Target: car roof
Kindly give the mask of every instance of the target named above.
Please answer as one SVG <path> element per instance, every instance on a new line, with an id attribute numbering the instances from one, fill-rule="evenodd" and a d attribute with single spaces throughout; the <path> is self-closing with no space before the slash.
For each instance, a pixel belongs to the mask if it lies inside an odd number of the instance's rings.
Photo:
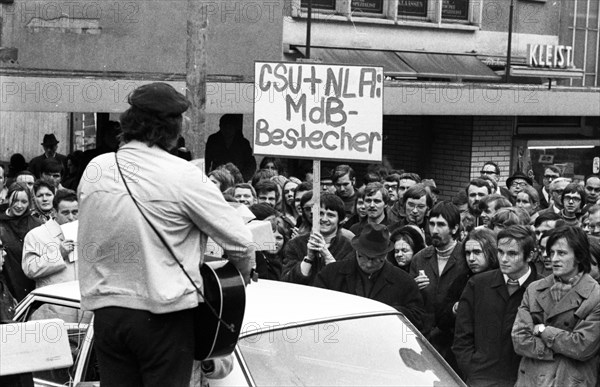
<path id="1" fill-rule="evenodd" d="M 379 302 L 365 298 L 315 287 L 276 281 L 261 280 L 246 287 L 246 310 L 243 323 L 243 335 L 250 334 L 270 329 L 276 326 L 302 325 L 319 321 L 327 321 L 371 315 L 397 313 L 397 311 L 389 306 Z M 76 302 L 80 302 L 80 293 L 78 281 L 73 281 L 48 286 L 36 289 L 31 293 L 41 296 L 46 296 Z"/>

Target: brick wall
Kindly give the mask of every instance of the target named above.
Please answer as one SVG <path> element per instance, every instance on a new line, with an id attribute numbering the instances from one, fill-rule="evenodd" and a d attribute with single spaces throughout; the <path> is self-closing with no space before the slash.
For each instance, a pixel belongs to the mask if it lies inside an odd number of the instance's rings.
<path id="1" fill-rule="evenodd" d="M 431 125 L 434 129 L 432 138 L 429 139 L 431 159 L 430 165 L 427 165 L 427 172 L 425 177 L 433 178 L 441 191 L 440 198 L 443 200 L 449 200 L 455 195 L 457 191 L 463 189 L 470 179 L 471 147 L 472 137 L 473 117 L 467 116 L 437 116 L 431 118 Z"/>
<path id="2" fill-rule="evenodd" d="M 473 118 L 473 133 L 472 146 L 471 169 L 470 174 L 471 178 L 479 176 L 479 172 L 485 161 L 492 161 L 498 164 L 500 168 L 500 185 L 504 186 L 507 178 L 512 174 L 511 157 L 512 140 L 514 119 L 513 117 L 478 116 Z"/>

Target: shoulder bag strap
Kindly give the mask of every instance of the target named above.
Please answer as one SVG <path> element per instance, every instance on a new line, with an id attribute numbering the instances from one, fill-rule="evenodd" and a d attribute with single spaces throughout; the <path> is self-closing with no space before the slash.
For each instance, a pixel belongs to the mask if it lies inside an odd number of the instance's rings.
<path id="1" fill-rule="evenodd" d="M 174 259 L 193 286 L 200 295 L 211 312 L 226 328 L 232 332 L 234 331 L 233 325 L 228 323 L 221 318 L 204 294 L 199 288 L 189 275 L 179 260 L 174 253 L 170 245 L 166 243 L 164 238 L 154 225 L 148 218 L 142 209 L 140 205 L 133 195 L 125 179 L 118 161 L 117 152 L 115 152 L 115 160 L 119 174 L 126 188 L 129 195 L 143 217 L 150 226 L 166 248 L 167 248 Z"/>

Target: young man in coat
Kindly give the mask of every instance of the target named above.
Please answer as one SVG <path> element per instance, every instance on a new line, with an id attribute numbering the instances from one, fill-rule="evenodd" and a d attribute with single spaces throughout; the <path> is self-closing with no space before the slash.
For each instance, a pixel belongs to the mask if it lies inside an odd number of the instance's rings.
<path id="1" fill-rule="evenodd" d="M 511 330 L 525 290 L 532 282 L 538 279 L 535 269 L 530 263 L 535 255 L 536 240 L 533 232 L 524 226 L 514 225 L 498 233 L 498 260 L 501 268 L 473 276 L 468 282 L 460 299 L 456 318 L 454 343 L 452 348 L 461 371 L 469 386 L 513 386 L 516 380 L 520 356 L 515 354 L 511 340 Z M 508 286 L 508 280 L 517 280 L 519 285 L 512 283 Z"/>
<path id="2" fill-rule="evenodd" d="M 367 223 L 360 234 L 354 237 L 351 243 L 356 252 L 355 258 L 330 264 L 317 274 L 314 285 L 320 287 L 373 299 L 389 305 L 401 312 L 418 328 L 422 326 L 423 302 L 417 286 L 408 273 L 392 265 L 387 259 L 387 253 L 394 249 L 394 244 L 390 240 L 390 233 L 385 225 L 373 223 Z"/>
<path id="3" fill-rule="evenodd" d="M 551 231 L 546 247 L 546 251 L 551 259 L 553 274 L 531 284 L 526 291 L 518 311 L 512 331 L 512 340 L 516 353 L 522 356 L 518 372 L 517 387 L 540 386 L 596 386 L 600 361 L 600 285 L 590 276 L 591 262 L 588 238 L 580 227 L 562 226 Z"/>

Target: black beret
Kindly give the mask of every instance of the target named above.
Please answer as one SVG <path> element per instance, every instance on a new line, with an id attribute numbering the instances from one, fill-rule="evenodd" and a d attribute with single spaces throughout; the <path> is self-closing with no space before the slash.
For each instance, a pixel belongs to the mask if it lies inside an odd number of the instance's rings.
<path id="1" fill-rule="evenodd" d="M 136 89 L 129 95 L 128 100 L 130 105 L 144 111 L 152 112 L 163 115 L 179 115 L 186 111 L 191 104 L 186 97 L 180 93 L 176 91 L 173 87 L 165 83 L 157 82 L 141 86 Z"/>

